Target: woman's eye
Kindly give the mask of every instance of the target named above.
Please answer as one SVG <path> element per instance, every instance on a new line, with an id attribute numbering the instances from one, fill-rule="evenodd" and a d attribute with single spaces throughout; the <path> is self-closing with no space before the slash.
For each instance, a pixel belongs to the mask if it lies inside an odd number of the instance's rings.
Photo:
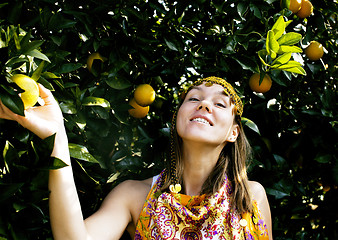
<path id="1" fill-rule="evenodd" d="M 194 97 L 192 97 L 188 99 L 190 100 L 188 101 L 198 101 L 200 100 Z"/>
<path id="2" fill-rule="evenodd" d="M 226 108 L 225 104 L 221 103 L 216 103 L 216 106 L 223 107 L 221 108 Z"/>

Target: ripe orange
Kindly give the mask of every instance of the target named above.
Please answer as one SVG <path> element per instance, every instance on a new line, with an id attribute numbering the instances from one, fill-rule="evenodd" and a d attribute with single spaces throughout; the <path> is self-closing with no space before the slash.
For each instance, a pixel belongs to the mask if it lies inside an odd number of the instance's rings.
<path id="1" fill-rule="evenodd" d="M 301 8 L 300 9 L 296 14 L 299 18 L 305 18 L 309 17 L 312 13 L 313 11 L 313 7 L 312 3 L 308 0 L 302 0 L 301 4 Z"/>
<path id="2" fill-rule="evenodd" d="M 99 54 L 100 53 L 95 52 L 95 53 L 90 54 L 87 60 L 87 67 L 90 72 L 91 72 L 93 61 L 97 59 L 102 61 L 103 62 L 107 59 Z"/>
<path id="3" fill-rule="evenodd" d="M 16 74 L 11 77 L 11 80 L 17 84 L 20 88 L 24 90 L 24 92 L 20 94 L 20 96 L 23 102 L 25 110 L 33 106 L 37 103 L 39 96 L 39 88 L 35 80 L 23 74 Z"/>
<path id="4" fill-rule="evenodd" d="M 294 13 L 296 13 L 300 10 L 301 6 L 301 4 L 302 0 L 290 0 L 290 4 L 291 5 L 287 6 L 287 2 L 284 0 L 282 0 L 280 1 L 281 7 L 287 8 Z"/>
<path id="5" fill-rule="evenodd" d="M 144 107 L 149 105 L 152 104 L 155 99 L 155 92 L 151 85 L 147 84 L 142 84 L 136 87 L 138 88 L 135 89 L 134 96 L 135 100 L 139 105 Z"/>
<path id="6" fill-rule="evenodd" d="M 137 104 L 134 98 L 130 100 L 129 103 L 133 108 L 129 109 L 128 111 L 131 116 L 137 118 L 143 118 L 148 114 L 149 110 L 149 106 L 143 107 Z"/>
<path id="7" fill-rule="evenodd" d="M 260 75 L 259 73 L 255 73 L 250 77 L 249 81 L 249 85 L 251 89 L 252 90 L 258 93 L 265 93 L 270 90 L 270 89 L 272 85 L 272 81 L 269 75 L 267 74 L 266 73 L 261 83 L 260 85 L 259 83 L 260 79 Z"/>
<path id="8" fill-rule="evenodd" d="M 309 45 L 305 50 L 305 53 L 308 58 L 313 61 L 319 60 L 323 55 L 324 53 L 323 45 L 316 41 L 311 41 Z"/>

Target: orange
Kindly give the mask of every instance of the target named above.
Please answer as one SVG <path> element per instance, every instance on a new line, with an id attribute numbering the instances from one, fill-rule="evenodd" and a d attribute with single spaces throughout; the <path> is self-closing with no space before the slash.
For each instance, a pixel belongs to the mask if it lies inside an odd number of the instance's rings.
<path id="1" fill-rule="evenodd" d="M 133 108 L 129 109 L 128 111 L 130 115 L 136 118 L 143 118 L 148 114 L 149 110 L 149 106 L 143 107 L 137 104 L 134 98 L 130 100 L 129 103 Z"/>
<path id="2" fill-rule="evenodd" d="M 93 61 L 97 59 L 102 61 L 103 63 L 106 59 L 106 58 L 100 55 L 101 54 L 96 52 L 91 54 L 90 54 L 87 60 L 87 67 L 90 72 L 91 72 Z"/>
<path id="3" fill-rule="evenodd" d="M 313 11 L 313 7 L 312 3 L 308 0 L 302 0 L 301 4 L 301 8 L 300 9 L 296 14 L 299 18 L 305 18 L 309 17 L 312 13 Z"/>
<path id="4" fill-rule="evenodd" d="M 294 13 L 296 13 L 300 10 L 301 6 L 301 4 L 302 0 L 290 0 L 290 4 L 288 7 L 286 2 L 285 0 L 281 0 L 280 2 L 281 6 L 287 8 Z"/>
<path id="5" fill-rule="evenodd" d="M 24 92 L 20 94 L 20 96 L 24 105 L 25 110 L 33 106 L 37 103 L 39 96 L 39 88 L 35 80 L 25 75 L 21 74 L 16 74 L 11 77 L 11 80 L 17 84 Z"/>
<path id="6" fill-rule="evenodd" d="M 136 87 L 138 88 L 135 89 L 134 96 L 135 100 L 139 105 L 144 107 L 149 105 L 153 103 L 155 99 L 155 92 L 151 85 L 147 84 L 142 84 Z"/>
<path id="7" fill-rule="evenodd" d="M 272 81 L 269 75 L 267 74 L 266 73 L 261 83 L 260 85 L 259 83 L 260 79 L 260 75 L 259 73 L 255 73 L 250 77 L 249 81 L 249 85 L 251 89 L 252 90 L 258 93 L 265 93 L 270 90 L 270 89 L 272 85 Z"/>
<path id="8" fill-rule="evenodd" d="M 323 45 L 316 41 L 311 41 L 309 45 L 305 50 L 305 53 L 308 58 L 313 61 L 319 60 L 323 55 L 324 53 Z"/>

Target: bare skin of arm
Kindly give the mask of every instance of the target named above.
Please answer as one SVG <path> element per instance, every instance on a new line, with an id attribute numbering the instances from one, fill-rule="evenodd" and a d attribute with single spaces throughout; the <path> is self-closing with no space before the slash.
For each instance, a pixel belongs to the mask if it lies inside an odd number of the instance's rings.
<path id="1" fill-rule="evenodd" d="M 260 183 L 253 181 L 249 181 L 249 186 L 254 200 L 256 200 L 258 207 L 261 212 L 264 221 L 267 226 L 269 240 L 273 240 L 272 233 L 272 225 L 271 214 L 269 205 L 266 193 L 264 188 Z"/>
<path id="2" fill-rule="evenodd" d="M 0 118 L 16 121 L 24 127 L 43 139 L 55 133 L 56 135 L 52 156 L 56 157 L 65 162 L 69 166 L 56 170 L 50 170 L 49 181 L 50 196 L 49 200 L 51 224 L 54 238 L 63 240 L 72 239 L 119 239 L 122 235 L 126 228 L 133 235 L 135 231 L 135 226 L 148 192 L 151 186 L 151 179 L 140 181 L 126 181 L 118 186 L 108 194 L 101 207 L 98 211 L 88 218 L 84 220 L 76 188 L 74 181 L 68 147 L 68 141 L 63 122 L 63 117 L 60 109 L 56 101 L 49 90 L 40 85 L 40 95 L 46 104 L 42 106 L 31 108 L 25 111 L 25 117 L 20 116 L 12 112 L 0 102 Z"/>

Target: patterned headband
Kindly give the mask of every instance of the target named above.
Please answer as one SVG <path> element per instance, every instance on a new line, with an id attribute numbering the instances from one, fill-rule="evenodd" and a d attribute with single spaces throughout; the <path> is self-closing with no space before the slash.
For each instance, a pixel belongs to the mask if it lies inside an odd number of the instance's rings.
<path id="1" fill-rule="evenodd" d="M 232 101 L 236 107 L 237 111 L 237 115 L 238 115 L 241 117 L 243 113 L 243 104 L 240 97 L 238 95 L 235 91 L 231 84 L 229 83 L 225 80 L 221 78 L 212 76 L 206 78 L 200 79 L 194 82 L 188 89 L 185 93 L 186 93 L 191 90 L 192 87 L 200 85 L 206 82 L 206 86 L 211 86 L 212 84 L 216 84 L 220 85 L 224 87 L 224 91 L 227 96 L 229 96 Z"/>

